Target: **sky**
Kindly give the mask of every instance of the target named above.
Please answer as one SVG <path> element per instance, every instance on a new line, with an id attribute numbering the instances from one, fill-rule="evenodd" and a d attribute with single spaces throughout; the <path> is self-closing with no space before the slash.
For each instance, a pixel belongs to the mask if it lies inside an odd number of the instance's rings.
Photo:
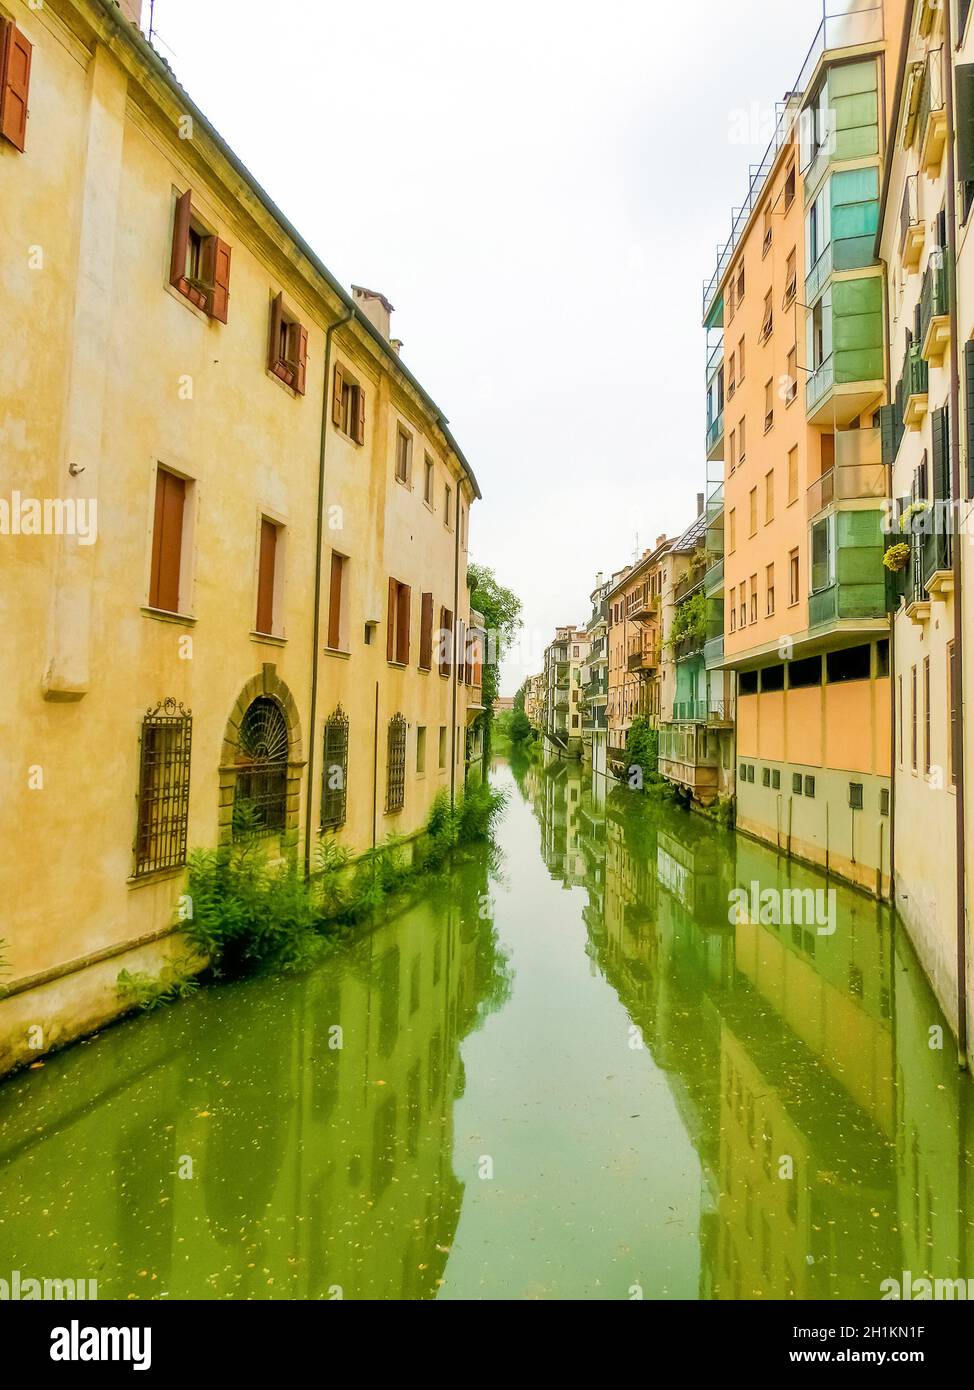
<path id="1" fill-rule="evenodd" d="M 444 412 L 484 492 L 471 517 L 470 555 L 523 598 L 524 632 L 502 671 L 502 694 L 512 694 L 526 676 L 539 670 L 556 625 L 587 622 L 596 573 L 618 570 L 663 533 L 677 535 L 692 521 L 705 480 L 705 338 L 700 325 L 702 290 L 747 190 L 748 168 L 766 149 L 775 107 L 797 76 L 821 18 L 822 0 L 707 0 L 664 5 L 660 0 L 520 0 L 477 6 L 452 0 L 283 0 L 155 0 L 156 44 L 184 87 L 338 279 L 380 290 L 394 303 L 393 336 L 403 339 L 403 359 Z"/>

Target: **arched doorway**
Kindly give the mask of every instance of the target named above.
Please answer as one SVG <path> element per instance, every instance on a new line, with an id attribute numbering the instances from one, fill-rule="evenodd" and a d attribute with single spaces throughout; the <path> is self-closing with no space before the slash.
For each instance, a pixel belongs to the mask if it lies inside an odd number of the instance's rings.
<path id="1" fill-rule="evenodd" d="M 279 836 L 282 849 L 295 849 L 298 843 L 301 775 L 304 766 L 300 725 L 295 702 L 287 686 L 277 677 L 274 665 L 267 664 L 260 675 L 251 679 L 240 693 L 225 732 L 220 771 L 219 835 L 224 843 L 243 831 L 271 837 Z"/>

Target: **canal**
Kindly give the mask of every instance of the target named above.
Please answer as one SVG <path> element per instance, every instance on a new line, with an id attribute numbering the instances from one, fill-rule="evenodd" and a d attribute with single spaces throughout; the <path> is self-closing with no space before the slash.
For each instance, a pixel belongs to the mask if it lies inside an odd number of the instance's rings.
<path id="1" fill-rule="evenodd" d="M 341 947 L 310 974 L 207 988 L 183 1003 L 126 1021 L 0 1086 L 0 1277 L 97 1279 L 101 1298 L 880 1298 L 884 1279 L 972 1277 L 970 1084 L 958 1074 L 952 1040 L 904 935 L 883 907 L 728 831 L 623 789 L 602 796 L 576 765 L 497 761 L 493 778 L 511 791 L 495 850 L 475 851 L 380 926 Z M 778 922 L 728 910 L 735 888 L 836 890 L 831 920 Z"/>

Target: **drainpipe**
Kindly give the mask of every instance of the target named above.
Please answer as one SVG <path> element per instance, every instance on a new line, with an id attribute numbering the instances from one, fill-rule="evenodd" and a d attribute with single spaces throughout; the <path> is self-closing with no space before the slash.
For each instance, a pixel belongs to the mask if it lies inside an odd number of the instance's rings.
<path id="1" fill-rule="evenodd" d="M 336 331 L 354 318 L 354 309 L 349 309 L 345 316 L 330 325 L 326 332 L 317 496 L 314 602 L 312 630 L 312 662 L 308 743 L 304 872 L 306 878 L 310 875 L 317 702 L 320 631 L 320 608 L 322 577 L 323 517 L 323 501 L 329 413 L 332 339 Z"/>
<path id="2" fill-rule="evenodd" d="M 963 694 L 963 631 L 962 550 L 959 535 L 955 533 L 953 546 L 954 662 L 952 689 L 958 716 L 954 721 L 955 730 L 953 755 L 956 778 L 955 816 L 956 864 L 956 943 L 958 1039 L 959 1063 L 963 1069 L 967 1066 L 966 904 L 964 740 L 962 728 Z M 946 36 L 944 64 L 945 107 L 947 123 L 947 264 L 951 343 L 950 432 L 952 499 L 957 505 L 961 498 L 959 425 L 960 411 L 959 346 L 957 300 L 957 270 L 956 182 L 953 41 L 950 0 L 944 0 L 944 31 Z"/>
<path id="3" fill-rule="evenodd" d="M 458 479 L 456 491 L 454 518 L 455 541 L 454 546 L 454 594 L 453 627 L 451 642 L 453 652 L 451 689 L 451 767 L 450 792 L 451 808 L 455 805 L 456 789 L 457 735 L 458 668 L 456 639 L 459 628 L 459 525 L 462 485 Z"/>

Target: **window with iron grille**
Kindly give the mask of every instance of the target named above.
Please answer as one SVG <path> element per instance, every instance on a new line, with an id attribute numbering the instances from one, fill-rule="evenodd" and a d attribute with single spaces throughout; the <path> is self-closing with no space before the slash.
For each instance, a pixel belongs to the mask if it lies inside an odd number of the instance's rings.
<path id="1" fill-rule="evenodd" d="M 389 721 L 387 747 L 387 785 L 386 812 L 402 810 L 404 803 L 406 746 L 406 721 L 400 712 Z"/>
<path id="2" fill-rule="evenodd" d="M 283 830 L 286 824 L 287 774 L 289 745 L 286 721 L 279 705 L 270 697 L 258 697 L 248 708 L 241 723 L 234 797 L 234 834 L 239 837 L 246 834 L 273 835 Z"/>
<path id="3" fill-rule="evenodd" d="M 321 829 L 341 827 L 346 818 L 348 739 L 349 721 L 340 705 L 325 723 L 324 734 L 321 813 Z"/>
<path id="4" fill-rule="evenodd" d="M 170 697 L 145 713 L 142 724 L 134 877 L 138 877 L 159 870 L 177 867 L 185 863 L 187 850 L 192 722 L 192 715 Z"/>

